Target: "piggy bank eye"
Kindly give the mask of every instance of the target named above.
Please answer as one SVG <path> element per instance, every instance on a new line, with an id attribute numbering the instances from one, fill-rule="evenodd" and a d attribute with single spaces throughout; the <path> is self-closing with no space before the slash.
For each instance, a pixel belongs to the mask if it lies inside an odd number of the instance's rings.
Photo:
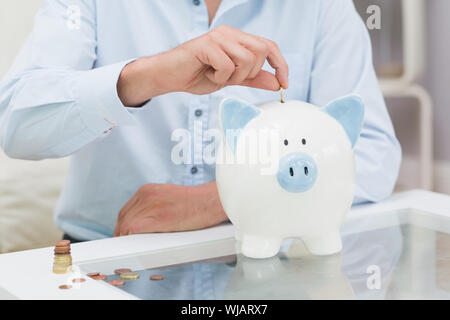
<path id="1" fill-rule="evenodd" d="M 286 138 L 284 141 L 284 145 L 288 146 L 286 145 L 288 145 L 288 140 Z"/>
<path id="2" fill-rule="evenodd" d="M 306 145 L 306 139 L 303 138 L 302 140 L 302 144 L 305 145 Z"/>

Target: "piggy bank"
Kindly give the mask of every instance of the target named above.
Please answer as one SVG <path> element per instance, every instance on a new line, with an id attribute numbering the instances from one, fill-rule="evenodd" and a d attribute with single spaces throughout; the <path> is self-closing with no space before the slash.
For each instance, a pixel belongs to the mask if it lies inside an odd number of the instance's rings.
<path id="1" fill-rule="evenodd" d="M 223 135 L 216 157 L 216 181 L 221 202 L 225 211 L 236 229 L 236 238 L 243 255 L 253 258 L 264 258 L 276 255 L 279 251 L 282 240 L 286 238 L 300 238 L 311 253 L 317 255 L 328 255 L 341 251 L 340 227 L 352 203 L 356 186 L 353 148 L 360 134 L 364 117 L 364 106 L 359 96 L 347 96 L 336 100 L 321 108 L 301 101 L 271 102 L 256 106 L 248 102 L 233 98 L 226 98 L 220 102 L 219 117 L 220 129 Z"/>

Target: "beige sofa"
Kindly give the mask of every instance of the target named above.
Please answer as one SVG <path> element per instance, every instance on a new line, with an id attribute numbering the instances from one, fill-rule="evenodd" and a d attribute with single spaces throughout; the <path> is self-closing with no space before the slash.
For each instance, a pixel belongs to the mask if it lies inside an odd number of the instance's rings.
<path id="1" fill-rule="evenodd" d="M 55 226 L 53 220 L 53 212 L 64 181 L 68 165 L 68 159 L 36 161 L 26 161 L 9 159 L 0 150 L 0 253 L 50 246 L 61 237 L 61 232 Z"/>

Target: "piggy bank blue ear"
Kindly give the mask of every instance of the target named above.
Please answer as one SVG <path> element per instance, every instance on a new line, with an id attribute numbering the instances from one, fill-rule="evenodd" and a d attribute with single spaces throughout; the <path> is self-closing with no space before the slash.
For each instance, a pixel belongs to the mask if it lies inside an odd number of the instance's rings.
<path id="1" fill-rule="evenodd" d="M 245 101 L 233 98 L 225 98 L 220 104 L 220 108 L 219 112 L 220 118 L 221 128 L 228 144 L 232 151 L 235 152 L 236 146 L 236 142 L 240 132 L 252 119 L 258 116 L 262 111 L 253 105 Z"/>
<path id="2" fill-rule="evenodd" d="M 363 125 L 364 117 L 364 105 L 361 98 L 355 95 L 350 96 L 346 96 L 333 101 L 323 108 L 322 110 L 335 119 L 340 123 L 345 130 L 353 148 L 360 134 Z"/>

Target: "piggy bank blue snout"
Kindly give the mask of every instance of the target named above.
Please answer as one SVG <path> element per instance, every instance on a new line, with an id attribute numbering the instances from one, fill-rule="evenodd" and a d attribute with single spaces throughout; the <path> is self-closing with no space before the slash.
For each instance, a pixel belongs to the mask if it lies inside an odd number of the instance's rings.
<path id="1" fill-rule="evenodd" d="M 300 152 L 296 152 L 285 155 L 279 160 L 279 166 L 277 174 L 277 180 L 282 188 L 289 192 L 304 192 L 313 187 L 317 177 L 317 168 L 316 163 L 312 157 L 305 153 Z"/>

